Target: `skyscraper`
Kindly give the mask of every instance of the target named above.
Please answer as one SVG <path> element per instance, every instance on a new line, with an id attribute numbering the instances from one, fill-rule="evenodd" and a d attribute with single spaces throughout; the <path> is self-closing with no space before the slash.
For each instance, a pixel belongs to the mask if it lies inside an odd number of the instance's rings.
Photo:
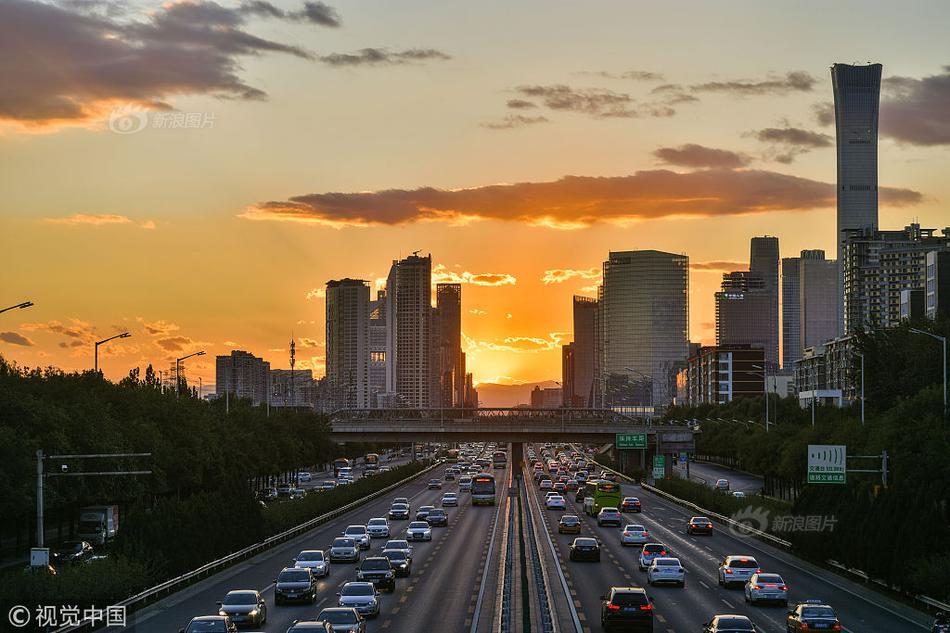
<path id="1" fill-rule="evenodd" d="M 326 286 L 326 373 L 331 395 L 337 408 L 366 408 L 370 405 L 369 375 L 370 347 L 369 324 L 369 306 L 370 288 L 364 280 L 346 278 L 328 281 Z"/>
<path id="2" fill-rule="evenodd" d="M 386 379 L 387 330 L 386 309 L 386 290 L 378 290 L 376 300 L 370 302 L 369 307 L 369 393 L 369 407 L 385 407 Z"/>
<path id="3" fill-rule="evenodd" d="M 835 63 L 831 69 L 835 107 L 837 158 L 837 259 L 840 270 L 838 284 L 838 334 L 844 334 L 844 260 L 843 245 L 847 237 L 846 230 L 878 229 L 878 186 L 877 149 L 879 102 L 882 68 L 881 63 L 862 66 Z"/>
<path id="4" fill-rule="evenodd" d="M 773 329 L 771 319 L 771 310 L 772 298 L 765 286 L 765 282 L 760 276 L 749 271 L 736 271 L 724 274 L 720 291 L 715 294 L 716 344 L 721 347 L 741 345 L 750 345 L 764 350 L 766 366 L 773 369 L 777 360 L 777 349 L 774 358 L 770 355 L 772 348 Z"/>
<path id="5" fill-rule="evenodd" d="M 575 343 L 562 345 L 562 376 L 561 380 L 562 390 L 562 406 L 573 408 L 578 407 L 578 402 L 574 387 L 576 370 L 575 365 Z"/>
<path id="6" fill-rule="evenodd" d="M 771 371 L 779 368 L 779 241 L 777 237 L 765 236 L 752 238 L 750 244 L 750 273 L 762 279 L 764 291 L 768 294 L 768 310 L 767 317 L 768 337 L 765 349 L 766 361 Z"/>
<path id="7" fill-rule="evenodd" d="M 430 391 L 432 387 L 430 372 L 432 349 L 431 256 L 420 257 L 414 254 L 402 260 L 394 261 L 387 279 L 387 391 L 394 393 L 402 406 L 426 408 L 430 406 Z"/>
<path id="8" fill-rule="evenodd" d="M 595 335 L 595 320 L 597 308 L 597 299 L 583 296 L 573 296 L 573 382 L 570 390 L 565 386 L 565 402 L 571 401 L 571 406 L 582 407 L 592 406 L 592 391 L 594 375 Z"/>
<path id="9" fill-rule="evenodd" d="M 809 347 L 815 347 L 835 338 L 837 334 L 837 324 L 836 287 L 838 267 L 836 261 L 825 259 L 824 251 L 818 249 L 801 251 L 799 315 L 801 351 Z"/>
<path id="10" fill-rule="evenodd" d="M 439 329 L 438 334 L 440 373 L 440 396 L 443 407 L 462 407 L 464 398 L 465 376 L 464 356 L 461 350 L 461 283 L 439 283 L 436 287 L 436 299 L 439 316 Z"/>
<path id="11" fill-rule="evenodd" d="M 800 257 L 790 257 L 782 259 L 782 270 L 781 275 L 782 297 L 782 368 L 788 370 L 794 370 L 794 362 L 801 357 L 800 294 Z M 832 303 L 836 305 L 836 300 Z"/>

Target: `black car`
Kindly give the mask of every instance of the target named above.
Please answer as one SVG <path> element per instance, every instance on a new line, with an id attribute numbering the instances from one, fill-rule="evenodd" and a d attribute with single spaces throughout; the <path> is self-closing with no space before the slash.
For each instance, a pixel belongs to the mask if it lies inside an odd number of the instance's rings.
<path id="1" fill-rule="evenodd" d="M 601 624 L 605 632 L 618 628 L 624 631 L 652 632 L 654 624 L 653 608 L 651 599 L 647 595 L 643 588 L 635 587 L 612 587 L 607 594 L 602 596 Z"/>
<path id="2" fill-rule="evenodd" d="M 333 633 L 334 629 L 330 623 L 325 621 L 295 621 L 290 628 L 287 629 L 286 633 Z"/>
<path id="3" fill-rule="evenodd" d="M 640 500 L 636 497 L 627 497 L 622 500 L 621 509 L 620 507 L 621 512 L 638 513 L 642 512 L 642 508 Z"/>
<path id="4" fill-rule="evenodd" d="M 89 542 L 83 541 L 64 541 L 60 547 L 53 552 L 52 556 L 53 562 L 61 564 L 81 562 L 91 557 L 93 553 L 93 547 Z"/>
<path id="5" fill-rule="evenodd" d="M 389 511 L 389 518 L 393 520 L 408 520 L 410 515 L 410 510 L 408 505 L 404 504 L 393 504 Z"/>
<path id="6" fill-rule="evenodd" d="M 425 521 L 431 511 L 435 509 L 435 507 L 430 505 L 422 506 L 417 511 L 415 515 L 415 521 Z"/>
<path id="7" fill-rule="evenodd" d="M 724 615 L 716 615 L 710 621 L 704 625 L 703 633 L 756 633 L 758 630 L 754 625 L 749 618 L 743 615 L 729 614 Z"/>
<path id="8" fill-rule="evenodd" d="M 318 620 L 329 622 L 332 625 L 334 633 L 365 633 L 365 619 L 353 608 L 329 607 L 322 610 L 318 615 Z"/>
<path id="9" fill-rule="evenodd" d="M 600 547 L 596 539 L 588 537 L 578 537 L 571 543 L 569 557 L 570 561 L 590 561 L 599 562 L 601 557 L 600 554 Z"/>
<path id="10" fill-rule="evenodd" d="M 391 592 L 395 590 L 395 571 L 392 566 L 388 557 L 384 556 L 367 557 L 361 564 L 357 572 L 357 580 L 365 582 L 371 582 L 381 590 L 385 590 Z"/>
<path id="11" fill-rule="evenodd" d="M 802 631 L 840 630 L 840 622 L 832 607 L 819 600 L 807 600 L 802 603 L 798 604 L 787 613 L 786 628 L 788 633 L 798 633 Z"/>
<path id="12" fill-rule="evenodd" d="M 317 594 L 316 580 L 310 568 L 285 568 L 279 574 L 275 582 L 275 605 L 280 605 L 287 602 L 315 602 Z"/>
<path id="13" fill-rule="evenodd" d="M 237 627 L 228 616 L 209 615 L 207 616 L 200 616 L 192 618 L 187 627 L 179 629 L 179 633 L 237 633 Z"/>
<path id="14" fill-rule="evenodd" d="M 686 533 L 691 535 L 694 534 L 705 534 L 712 535 L 713 531 L 713 525 L 710 519 L 706 517 L 694 516 L 687 522 Z"/>
<path id="15" fill-rule="evenodd" d="M 429 511 L 425 519 L 431 527 L 447 527 L 448 521 L 447 513 L 442 509 L 436 508 Z"/>
<path id="16" fill-rule="evenodd" d="M 391 565 L 394 570 L 397 577 L 407 577 L 411 575 L 411 559 L 404 550 L 387 550 L 382 551 L 382 555 L 389 559 Z"/>

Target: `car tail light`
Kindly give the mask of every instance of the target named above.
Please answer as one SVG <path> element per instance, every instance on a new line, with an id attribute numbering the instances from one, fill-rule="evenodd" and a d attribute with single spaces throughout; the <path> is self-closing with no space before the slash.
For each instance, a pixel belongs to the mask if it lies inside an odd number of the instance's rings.
<path id="1" fill-rule="evenodd" d="M 800 625 L 801 630 L 805 630 L 809 629 L 809 625 L 805 622 L 801 622 Z"/>
<path id="2" fill-rule="evenodd" d="M 609 603 L 606 605 L 609 610 L 619 610 L 621 606 L 610 603 Z"/>
<path id="3" fill-rule="evenodd" d="M 645 537 L 649 536 L 649 535 L 648 531 L 643 531 L 642 535 Z"/>
<path id="4" fill-rule="evenodd" d="M 780 588 L 783 591 L 788 591 L 788 589 L 787 585 L 781 585 Z"/>
<path id="5" fill-rule="evenodd" d="M 759 569 L 757 569 L 755 573 L 762 573 L 762 571 L 759 567 Z"/>
<path id="6" fill-rule="evenodd" d="M 752 589 L 757 590 L 761 590 L 762 587 L 758 585 L 754 585 L 753 584 Z"/>
<path id="7" fill-rule="evenodd" d="M 837 623 L 835 624 L 834 624 L 832 628 L 835 630 L 839 630 L 841 629 L 841 625 Z"/>
<path id="8" fill-rule="evenodd" d="M 713 527 L 711 523 L 706 525 L 707 528 L 712 529 L 712 527 Z"/>
<path id="9" fill-rule="evenodd" d="M 660 554 L 661 556 L 665 556 L 667 555 L 666 551 L 661 551 Z"/>
<path id="10" fill-rule="evenodd" d="M 623 536 L 628 537 L 632 535 L 630 533 L 625 531 L 623 534 Z"/>
<path id="11" fill-rule="evenodd" d="M 725 573 L 727 574 L 731 574 L 734 572 L 731 569 L 727 568 L 726 570 L 725 568 Z"/>
<path id="12" fill-rule="evenodd" d="M 647 604 L 645 605 L 641 605 L 639 610 L 648 611 L 652 610 L 652 604 Z"/>

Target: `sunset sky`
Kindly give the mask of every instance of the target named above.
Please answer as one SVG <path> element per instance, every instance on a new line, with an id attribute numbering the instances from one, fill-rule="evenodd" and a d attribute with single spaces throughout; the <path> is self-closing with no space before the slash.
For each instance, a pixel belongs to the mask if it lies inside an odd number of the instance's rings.
<path id="1" fill-rule="evenodd" d="M 209 356 L 188 361 L 190 380 L 214 383 L 214 355 L 242 348 L 287 368 L 290 336 L 298 340 L 298 364 L 324 374 L 324 283 L 339 277 L 384 278 L 392 261 L 416 250 L 432 254 L 437 280 L 462 281 L 464 348 L 476 381 L 531 381 L 560 378 L 560 345 L 571 340 L 571 295 L 592 293 L 608 251 L 652 248 L 690 255 L 690 339 L 714 343 L 713 295 L 723 272 L 747 266 L 750 236 L 778 235 L 783 257 L 816 247 L 833 255 L 835 157 L 830 64 L 883 63 L 880 159 L 881 227 L 900 228 L 913 219 L 930 228 L 950 225 L 950 50 L 946 45 L 947 2 L 617 2 L 400 0 L 123 2 L 3 0 L 0 4 L 0 243 L 0 309 L 30 299 L 36 307 L 0 314 L 0 354 L 22 365 L 92 368 L 93 341 L 127 329 L 133 336 L 102 348 L 100 362 L 107 377 L 118 380 L 134 366 L 164 368 L 177 356 L 204 349 Z"/>

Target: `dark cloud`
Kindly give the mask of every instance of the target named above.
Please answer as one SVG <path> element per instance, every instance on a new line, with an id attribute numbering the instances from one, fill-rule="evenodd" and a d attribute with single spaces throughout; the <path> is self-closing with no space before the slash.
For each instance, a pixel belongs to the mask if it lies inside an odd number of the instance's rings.
<path id="1" fill-rule="evenodd" d="M 451 56 L 441 51 L 432 48 L 418 49 L 410 49 L 402 51 L 391 51 L 381 48 L 365 48 L 353 53 L 335 53 L 320 57 L 320 61 L 333 66 L 401 65 L 433 60 L 450 60 Z"/>
<path id="2" fill-rule="evenodd" d="M 16 332 L 9 331 L 11 332 L 0 332 L 0 340 L 9 344 L 27 347 L 31 347 L 35 344 L 30 339 Z"/>
<path id="3" fill-rule="evenodd" d="M 316 1 L 309 1 L 304 3 L 304 8 L 295 14 L 295 17 L 320 25 L 330 27 L 339 27 L 342 23 L 338 13 L 334 8 L 322 2 Z"/>
<path id="4" fill-rule="evenodd" d="M 834 104 L 831 102 L 820 102 L 812 105 L 812 109 L 815 120 L 820 125 L 824 127 L 834 125 L 835 119 Z"/>
<path id="5" fill-rule="evenodd" d="M 534 103 L 526 100 L 520 99 L 511 99 L 507 101 L 507 107 L 513 109 L 532 109 L 539 107 Z"/>
<path id="6" fill-rule="evenodd" d="M 578 112 L 598 118 L 624 117 L 629 118 L 640 116 L 634 108 L 634 100 L 627 94 L 619 93 L 604 89 L 576 89 L 562 84 L 557 85 L 530 85 L 516 87 L 515 91 L 527 97 L 541 99 L 546 107 L 553 110 Z"/>
<path id="7" fill-rule="evenodd" d="M 500 184 L 454 190 L 444 190 L 428 187 L 353 193 L 315 193 L 255 205 L 241 215 L 244 219 L 301 222 L 333 227 L 385 225 L 401 225 L 421 221 L 461 222 L 476 219 L 500 220 L 560 228 L 579 228 L 602 222 L 654 219 L 676 216 L 706 217 L 833 208 L 835 204 L 835 188 L 832 184 L 765 170 L 711 169 L 685 173 L 662 170 L 640 171 L 628 176 L 610 177 L 566 176 L 556 181 Z M 921 193 L 908 189 L 881 188 L 882 202 L 895 206 L 913 205 L 922 201 Z"/>
<path id="8" fill-rule="evenodd" d="M 679 84 L 666 84 L 658 86 L 651 90 L 651 94 L 655 95 L 658 100 L 668 105 L 700 102 L 699 98 L 687 92 L 683 86 Z"/>
<path id="9" fill-rule="evenodd" d="M 765 153 L 765 158 L 785 164 L 792 163 L 797 157 L 814 149 L 834 147 L 834 138 L 826 134 L 795 127 L 786 124 L 785 128 L 771 127 L 751 132 L 750 135 L 769 146 Z"/>
<path id="10" fill-rule="evenodd" d="M 712 148 L 696 144 L 685 144 L 678 147 L 666 147 L 655 150 L 654 155 L 663 162 L 668 164 L 693 168 L 706 168 L 733 169 L 748 165 L 751 160 L 748 156 L 734 151 Z"/>
<path id="11" fill-rule="evenodd" d="M 312 60 L 312 54 L 299 46 L 258 37 L 244 30 L 246 20 L 254 14 L 296 20 L 304 19 L 284 12 L 262 0 L 230 9 L 209 0 L 171 3 L 158 8 L 144 21 L 119 20 L 107 12 L 90 10 L 89 6 L 111 6 L 107 3 L 74 3 L 62 6 L 29 0 L 5 0 L 0 3 L 0 85 L 0 119 L 37 126 L 59 123 L 83 123 L 103 118 L 119 101 L 151 109 L 169 109 L 168 99 L 176 95 L 201 94 L 240 99 L 265 99 L 265 92 L 243 81 L 239 58 L 272 52 Z"/>
<path id="12" fill-rule="evenodd" d="M 924 77 L 920 79 L 898 76 L 888 78 L 884 82 L 883 89 L 884 93 L 880 109 L 880 133 L 903 143 L 926 146 L 950 144 L 950 66 L 945 66 L 942 73 Z"/>
<path id="13" fill-rule="evenodd" d="M 729 93 L 742 96 L 753 95 L 763 95 L 767 94 L 778 95 L 786 94 L 790 92 L 807 92 L 812 90 L 819 80 L 805 72 L 801 71 L 787 72 L 783 77 L 772 76 L 764 80 L 757 81 L 743 80 L 715 81 L 692 85 L 691 89 L 696 91 Z"/>
<path id="14" fill-rule="evenodd" d="M 176 352 L 181 351 L 193 345 L 194 341 L 188 336 L 171 336 L 164 338 L 156 339 L 156 344 L 167 351 L 172 351 Z"/>
<path id="15" fill-rule="evenodd" d="M 480 124 L 483 127 L 494 130 L 512 129 L 540 123 L 545 123 L 549 121 L 546 117 L 540 116 L 508 115 L 499 120 L 484 122 Z"/>
<path id="16" fill-rule="evenodd" d="M 748 263 L 743 262 L 725 261 L 707 261 L 703 262 L 695 261 L 691 261 L 689 265 L 691 270 L 709 272 L 729 272 L 743 269 L 748 267 Z"/>
<path id="17" fill-rule="evenodd" d="M 665 77 L 661 74 L 649 71 L 635 70 L 631 70 L 620 73 L 614 73 L 606 71 L 583 71 L 577 74 L 590 76 L 594 76 L 612 79 L 621 79 L 639 81 L 662 81 Z"/>

